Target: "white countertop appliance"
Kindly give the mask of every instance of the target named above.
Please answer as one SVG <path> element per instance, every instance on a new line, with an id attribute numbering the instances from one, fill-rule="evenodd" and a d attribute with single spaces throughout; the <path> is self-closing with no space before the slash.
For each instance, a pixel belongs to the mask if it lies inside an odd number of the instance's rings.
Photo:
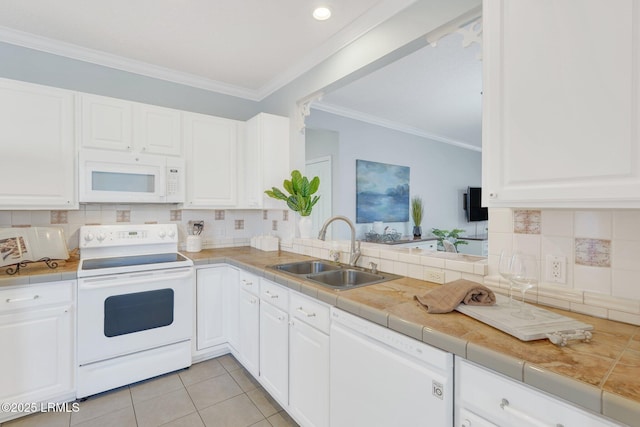
<path id="1" fill-rule="evenodd" d="M 177 252 L 178 234 L 176 224 L 82 226 L 80 232 L 80 261 L 78 271 L 78 361 L 77 396 L 80 398 L 190 366 L 191 362 L 192 308 L 195 276 L 192 261 Z"/>

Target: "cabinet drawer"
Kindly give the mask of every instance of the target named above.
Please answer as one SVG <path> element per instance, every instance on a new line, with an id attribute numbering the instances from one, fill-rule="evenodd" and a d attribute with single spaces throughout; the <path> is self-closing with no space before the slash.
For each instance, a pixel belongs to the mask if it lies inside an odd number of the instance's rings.
<path id="1" fill-rule="evenodd" d="M 288 289 L 285 288 L 268 280 L 261 278 L 260 281 L 260 299 L 279 308 L 282 310 L 287 311 L 289 306 L 289 294 Z"/>
<path id="2" fill-rule="evenodd" d="M 63 303 L 73 303 L 74 289 L 74 281 L 63 281 L 44 284 L 34 285 L 29 285 L 13 288 L 0 290 L 0 313 L 14 310 L 30 308 Z"/>
<path id="3" fill-rule="evenodd" d="M 557 399 L 547 394 L 461 359 L 457 359 L 456 369 L 458 400 L 456 406 L 470 410 L 498 425 L 505 425 L 536 426 L 541 425 L 588 426 L 592 427 L 617 426 L 617 424 L 577 407 Z"/>
<path id="4" fill-rule="evenodd" d="M 255 275 L 242 270 L 240 270 L 240 288 L 252 294 L 252 295 L 259 296 L 259 277 Z"/>
<path id="5" fill-rule="evenodd" d="M 313 300 L 295 292 L 291 292 L 290 299 L 290 315 L 314 327 L 327 334 L 329 333 L 330 319 L 330 310 L 328 306 L 318 301 Z"/>

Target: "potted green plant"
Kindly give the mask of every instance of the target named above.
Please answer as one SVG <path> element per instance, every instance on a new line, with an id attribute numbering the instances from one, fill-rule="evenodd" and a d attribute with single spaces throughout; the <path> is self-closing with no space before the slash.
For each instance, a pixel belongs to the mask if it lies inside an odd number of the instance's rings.
<path id="1" fill-rule="evenodd" d="M 412 218 L 414 223 L 413 232 L 414 239 L 420 239 L 422 233 L 421 224 L 424 210 L 423 207 L 423 203 L 421 197 L 416 196 L 411 199 L 411 212 Z"/>
<path id="2" fill-rule="evenodd" d="M 449 240 L 455 247 L 457 252 L 458 248 L 458 245 L 466 245 L 469 243 L 464 240 L 460 240 L 459 237 L 460 233 L 466 231 L 462 229 L 454 229 L 450 231 L 433 228 L 431 233 L 436 236 L 438 241 L 438 248 L 444 250 L 444 247 L 442 241 L 445 239 Z"/>
<path id="3" fill-rule="evenodd" d="M 285 201 L 288 207 L 292 210 L 299 213 L 300 217 L 300 233 L 302 238 L 309 238 L 311 233 L 311 221 L 309 217 L 312 211 L 313 206 L 318 202 L 320 196 L 314 195 L 318 190 L 320 182 L 319 177 L 315 177 L 310 180 L 304 176 L 297 170 L 291 171 L 291 180 L 285 179 L 283 183 L 284 190 L 288 192 L 288 195 L 279 189 L 273 186 L 271 190 L 266 190 L 265 194 L 272 198 Z"/>

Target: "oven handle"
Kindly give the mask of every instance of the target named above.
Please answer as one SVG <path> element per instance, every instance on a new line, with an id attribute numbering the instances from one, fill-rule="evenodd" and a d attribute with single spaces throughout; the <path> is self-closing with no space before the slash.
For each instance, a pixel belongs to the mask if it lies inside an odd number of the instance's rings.
<path id="1" fill-rule="evenodd" d="M 181 278 L 188 279 L 193 276 L 193 267 L 186 268 L 148 271 L 125 274 L 120 274 L 78 279 L 78 289 L 95 289 L 113 287 L 123 285 L 137 284 L 160 279 L 164 280 L 181 279 Z"/>

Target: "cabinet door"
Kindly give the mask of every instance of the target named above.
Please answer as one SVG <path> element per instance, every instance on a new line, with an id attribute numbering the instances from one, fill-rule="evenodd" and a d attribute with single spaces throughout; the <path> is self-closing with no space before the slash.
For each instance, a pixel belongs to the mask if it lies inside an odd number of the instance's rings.
<path id="1" fill-rule="evenodd" d="M 583 410 L 523 384 L 484 368 L 478 366 L 463 359 L 456 358 L 455 373 L 456 389 L 455 404 L 456 419 L 460 424 L 465 418 L 463 412 L 470 411 L 498 425 L 537 427 L 542 425 L 557 426 L 614 427 L 618 424 Z"/>
<path id="2" fill-rule="evenodd" d="M 221 344 L 226 342 L 224 325 L 225 321 L 224 305 L 225 299 L 225 267 L 211 267 L 197 270 L 197 287 L 196 294 L 197 316 L 196 331 L 197 349 L 199 350 Z"/>
<path id="3" fill-rule="evenodd" d="M 239 351 L 242 364 L 253 376 L 258 377 L 259 373 L 259 324 L 260 320 L 259 303 L 259 298 L 243 289 L 240 289 L 239 296 Z"/>
<path id="4" fill-rule="evenodd" d="M 156 154 L 182 156 L 181 111 L 149 105 L 136 103 L 134 113 L 134 124 L 135 128 L 134 137 L 136 147 L 142 152 Z"/>
<path id="5" fill-rule="evenodd" d="M 560 2 L 553 0 L 485 0 L 483 6 L 483 197 L 485 206 L 525 207 L 640 207 L 640 57 L 636 53 L 640 47 L 640 9 L 633 0 L 608 1 L 604 0 L 569 0 Z M 540 32 L 540 23 L 544 23 L 544 30 Z"/>
<path id="6" fill-rule="evenodd" d="M 74 135 L 74 96 L 72 92 L 4 79 L 0 79 L 0 145 L 2 152 L 0 159 L 0 169 L 4 178 L 0 191 L 0 209 L 77 209 L 76 172 L 76 145 Z"/>
<path id="7" fill-rule="evenodd" d="M 225 334 L 230 345 L 237 351 L 239 350 L 239 315 L 238 311 L 239 303 L 239 270 L 234 267 L 228 266 L 227 269 L 227 279 L 225 285 L 225 300 L 226 302 L 224 307 L 225 325 Z"/>
<path id="8" fill-rule="evenodd" d="M 290 410 L 293 417 L 298 420 L 302 425 L 320 427 L 329 425 L 329 336 L 297 319 L 292 319 L 290 329 L 290 374 Z"/>
<path id="9" fill-rule="evenodd" d="M 72 302 L 57 305 L 35 306 L 14 311 L 4 311 L 0 316 L 0 342 L 11 351 L 0 351 L 0 401 L 21 403 L 45 401 L 53 402 L 61 398 L 68 398 L 73 391 L 73 377 L 75 356 L 73 336 L 74 332 L 73 321 L 74 317 Z M 51 294 L 40 297 L 45 301 L 56 299 Z M 8 415 L 16 414 L 0 414 L 0 422 Z M 71 293 L 65 289 L 62 294 Z M 22 301 L 27 298 L 17 298 Z M 37 298 L 32 300 L 37 303 Z"/>
<path id="10" fill-rule="evenodd" d="M 184 113 L 183 117 L 186 158 L 187 185 L 186 208 L 201 208 L 234 207 L 237 202 L 237 188 L 236 184 L 237 164 L 237 121 L 192 113 Z"/>
<path id="11" fill-rule="evenodd" d="M 117 150 L 122 151 L 133 151 L 133 103 L 125 100 L 86 94 L 80 94 L 81 106 L 81 145 L 84 147 Z"/>
<path id="12" fill-rule="evenodd" d="M 283 209 L 287 206 L 281 201 L 268 198 L 263 192 L 275 186 L 282 189 L 283 180 L 290 178 L 289 143 L 289 118 L 263 113 L 261 113 L 246 122 L 246 132 L 243 144 L 242 169 L 243 207 L 252 208 Z"/>
<path id="13" fill-rule="evenodd" d="M 260 305 L 260 355 L 259 359 L 261 383 L 270 394 L 282 405 L 288 405 L 288 392 L 289 346 L 288 338 L 289 334 L 288 314 L 272 305 L 261 300 Z"/>

